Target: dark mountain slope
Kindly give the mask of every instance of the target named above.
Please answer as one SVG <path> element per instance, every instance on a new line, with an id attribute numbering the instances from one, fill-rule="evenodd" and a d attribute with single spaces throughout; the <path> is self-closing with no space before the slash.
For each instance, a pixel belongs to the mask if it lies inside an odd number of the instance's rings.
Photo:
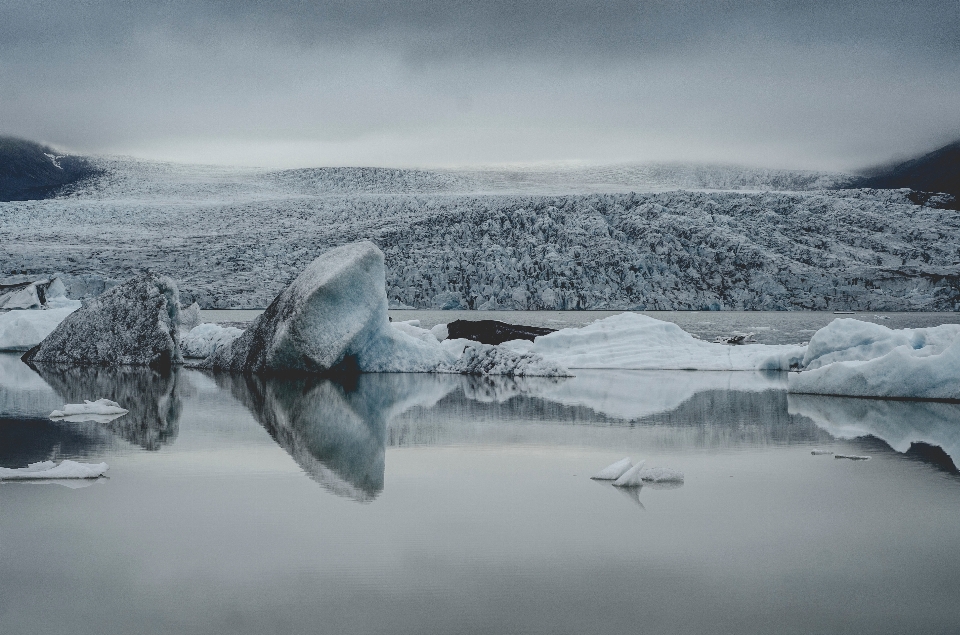
<path id="1" fill-rule="evenodd" d="M 910 188 L 919 192 L 931 193 L 942 192 L 954 195 L 953 208 L 960 199 L 960 140 L 917 158 L 894 165 L 872 169 L 858 182 L 853 186 L 883 189 Z M 927 201 L 916 201 L 923 203 Z"/>
<path id="2" fill-rule="evenodd" d="M 0 136 L 0 201 L 34 200 L 48 198 L 54 195 L 64 186 L 96 174 L 98 170 L 85 158 L 71 155 L 59 155 L 51 148 L 32 142 L 11 137 Z"/>

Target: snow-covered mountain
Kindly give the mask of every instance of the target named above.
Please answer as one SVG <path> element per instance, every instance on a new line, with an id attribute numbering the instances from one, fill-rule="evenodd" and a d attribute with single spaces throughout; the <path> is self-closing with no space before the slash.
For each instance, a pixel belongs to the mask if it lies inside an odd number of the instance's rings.
<path id="1" fill-rule="evenodd" d="M 284 171 L 179 165 L 114 158 L 95 160 L 101 176 L 83 180 L 47 200 L 0 203 L 0 275 L 62 273 L 73 297 L 95 293 L 145 267 L 179 280 L 182 298 L 209 307 L 263 307 L 312 259 L 329 247 L 364 238 L 374 240 L 387 255 L 387 289 L 392 301 L 417 307 L 551 309 L 559 308 L 960 310 L 960 212 L 915 204 L 904 190 L 824 190 L 847 183 L 845 175 L 701 166 L 629 166 L 427 171 L 356 168 L 325 168 Z"/>

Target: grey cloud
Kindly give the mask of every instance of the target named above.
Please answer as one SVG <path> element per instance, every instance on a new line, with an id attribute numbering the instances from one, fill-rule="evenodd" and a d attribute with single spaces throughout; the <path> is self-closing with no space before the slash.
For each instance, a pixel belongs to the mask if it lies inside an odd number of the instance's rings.
<path id="1" fill-rule="evenodd" d="M 288 165 L 351 163 L 407 165 L 549 160 L 722 160 L 783 166 L 847 168 L 930 147 L 960 134 L 960 20 L 955 1 L 791 2 L 706 0 L 489 2 L 390 1 L 250 2 L 0 2 L 0 130 L 92 152 L 117 151 L 169 158 Z"/>

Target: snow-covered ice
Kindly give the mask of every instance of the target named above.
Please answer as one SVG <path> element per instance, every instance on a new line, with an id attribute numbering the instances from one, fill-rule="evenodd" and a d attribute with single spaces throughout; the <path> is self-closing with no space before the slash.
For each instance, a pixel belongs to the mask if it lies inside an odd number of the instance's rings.
<path id="1" fill-rule="evenodd" d="M 636 487 L 642 485 L 642 471 L 646 461 L 640 461 L 631 467 L 613 482 L 613 485 L 617 487 Z"/>
<path id="2" fill-rule="evenodd" d="M 51 412 L 49 416 L 52 419 L 62 419 L 74 422 L 92 420 L 106 422 L 130 412 L 117 403 L 106 398 L 102 398 L 95 401 L 84 400 L 84 404 L 66 404 L 62 409 Z M 105 421 L 100 417 L 106 417 Z"/>
<path id="3" fill-rule="evenodd" d="M 627 457 L 611 464 L 594 474 L 590 479 L 599 480 L 615 480 L 619 478 L 633 466 L 631 459 Z"/>
<path id="4" fill-rule="evenodd" d="M 517 339 L 504 345 L 514 350 L 535 352 L 547 360 L 569 368 L 675 370 L 787 370 L 798 365 L 803 357 L 803 346 L 783 345 L 751 345 L 731 346 L 698 340 L 675 324 L 636 313 L 627 312 L 598 321 L 581 328 L 569 328 L 536 338 L 532 343 Z"/>
<path id="5" fill-rule="evenodd" d="M 931 328 L 894 330 L 881 325 L 850 319 L 838 319 L 818 331 L 811 339 L 803 359 L 803 372 L 789 376 L 789 391 L 795 393 L 913 399 L 960 399 L 960 325 L 949 324 Z"/>
<path id="6" fill-rule="evenodd" d="M 180 326 L 182 330 L 189 331 L 197 327 L 202 323 L 201 314 L 201 310 L 198 303 L 195 302 L 186 308 L 181 310 L 180 315 Z"/>
<path id="7" fill-rule="evenodd" d="M 0 351 L 25 351 L 37 345 L 55 329 L 68 316 L 79 308 L 81 303 L 77 301 L 71 301 L 70 306 L 41 310 L 13 310 L 5 312 L 0 312 Z"/>
<path id="8" fill-rule="evenodd" d="M 70 460 L 64 460 L 58 464 L 52 461 L 46 461 L 29 464 L 26 468 L 0 468 L 0 480 L 79 479 L 89 479 L 102 477 L 110 467 L 106 463 L 92 464 L 81 463 Z"/>
<path id="9" fill-rule="evenodd" d="M 234 327 L 224 327 L 214 323 L 204 323 L 194 327 L 185 333 L 181 334 L 180 343 L 181 351 L 184 357 L 195 358 L 206 358 L 213 354 L 223 347 L 230 343 L 242 334 L 244 330 Z"/>
<path id="10" fill-rule="evenodd" d="M 639 472 L 639 476 L 644 482 L 659 483 L 684 483 L 684 475 L 681 471 L 665 467 L 653 467 L 644 469 Z"/>
<path id="11" fill-rule="evenodd" d="M 915 356 L 927 356 L 940 354 L 960 337 L 960 324 L 946 324 L 936 327 L 908 329 L 895 329 L 869 322 L 848 318 L 836 319 L 815 333 L 808 344 L 803 357 L 802 369 L 813 370 L 838 361 L 867 361 L 884 356 L 896 348 L 905 346 L 915 351 Z"/>
<path id="12" fill-rule="evenodd" d="M 455 359 L 441 362 L 436 368 L 436 372 L 478 375 L 510 375 L 523 376 L 566 377 L 571 376 L 570 371 L 562 366 L 535 353 L 512 350 L 499 346 L 484 344 L 460 338 L 455 340 L 444 340 L 443 349 L 456 355 Z"/>

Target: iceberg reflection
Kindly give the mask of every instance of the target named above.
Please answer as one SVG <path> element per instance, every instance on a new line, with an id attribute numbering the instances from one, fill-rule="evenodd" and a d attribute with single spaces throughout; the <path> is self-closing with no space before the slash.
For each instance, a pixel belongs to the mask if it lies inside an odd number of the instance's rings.
<path id="1" fill-rule="evenodd" d="M 956 465 L 960 459 L 960 405 L 940 402 L 913 402 L 847 397 L 835 397 L 811 395 L 788 394 L 788 407 L 790 414 L 805 416 L 835 437 L 847 439 L 869 435 L 881 439 L 898 452 L 907 453 L 913 444 L 920 443 L 940 447 Z"/>
<path id="2" fill-rule="evenodd" d="M 128 414 L 115 419 L 98 423 L 100 427 L 107 430 L 133 444 L 152 451 L 173 442 L 177 437 L 182 409 L 180 378 L 178 369 L 160 371 L 144 367 L 68 367 L 46 364 L 36 364 L 32 366 L 56 392 L 65 403 L 82 403 L 84 399 L 106 398 L 116 402 L 128 410 Z"/>
<path id="3" fill-rule="evenodd" d="M 392 417 L 415 406 L 430 407 L 459 384 L 458 377 L 439 375 L 388 374 L 365 374 L 345 380 L 324 379 L 315 377 L 289 379 L 220 374 L 216 378 L 220 385 L 229 389 L 240 402 L 247 406 L 257 420 L 309 476 L 333 493 L 363 502 L 374 500 L 384 487 L 385 456 L 387 424 Z"/>

